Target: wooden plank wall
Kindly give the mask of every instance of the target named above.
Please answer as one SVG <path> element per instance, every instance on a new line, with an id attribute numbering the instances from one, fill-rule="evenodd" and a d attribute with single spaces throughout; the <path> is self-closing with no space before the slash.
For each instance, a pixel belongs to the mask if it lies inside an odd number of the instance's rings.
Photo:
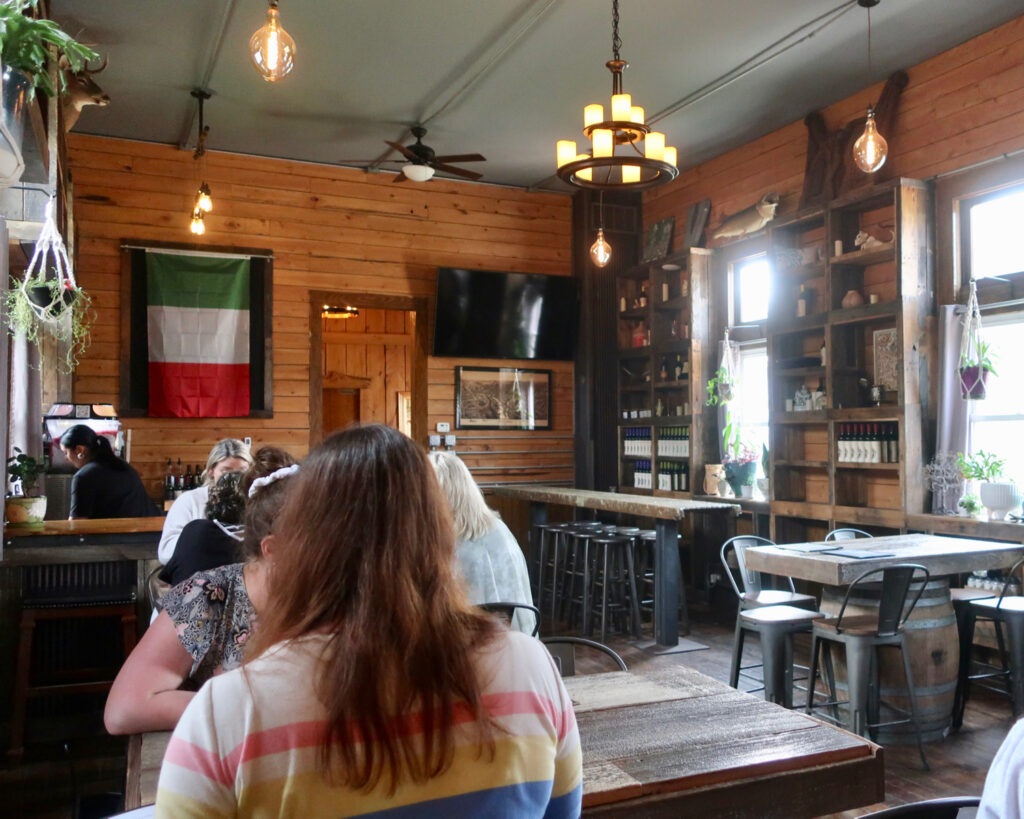
<path id="1" fill-rule="evenodd" d="M 427 184 L 392 184 L 392 176 L 314 164 L 211 152 L 207 154 L 204 177 L 213 190 L 214 207 L 199 245 L 268 247 L 274 250 L 274 417 L 269 419 L 127 419 L 124 426 L 132 432 L 133 462 L 153 490 L 157 492 L 166 457 L 201 462 L 217 438 L 251 435 L 255 445 L 277 444 L 300 456 L 306 453 L 309 431 L 309 290 L 432 297 L 437 266 L 454 266 L 556 275 L 571 275 L 571 197 L 435 179 Z M 191 152 L 164 145 L 71 134 L 68 145 L 74 186 L 79 281 L 93 296 L 96 312 L 91 345 L 74 376 L 75 401 L 118 402 L 119 246 L 122 239 L 189 243 L 188 215 L 199 180 Z M 558 474 L 572 479 L 572 367 L 560 364 L 556 387 L 556 432 L 563 437 Z M 454 358 L 428 361 L 431 421 L 453 416 Z M 506 433 L 502 442 L 550 460 L 552 441 L 535 433 Z M 484 471 L 487 480 L 520 479 L 522 470 Z M 508 463 L 482 454 L 472 460 L 479 465 Z"/>
<path id="2" fill-rule="evenodd" d="M 909 84 L 902 94 L 894 133 L 884 134 L 890 147 L 887 162 L 875 176 L 878 182 L 897 176 L 927 178 L 1024 148 L 1024 15 L 909 69 Z M 707 197 L 713 201 L 708 225 L 714 230 L 725 216 L 746 208 L 770 190 L 784 196 L 777 217 L 796 210 L 803 181 L 807 142 L 807 129 L 800 120 L 682 173 L 674 182 L 644 194 L 643 220 L 647 224 L 674 215 L 678 246 L 688 206 Z M 882 90 L 882 82 L 827 107 L 822 113 L 831 131 L 862 115 Z M 680 145 L 681 160 L 685 162 L 685 143 Z"/>

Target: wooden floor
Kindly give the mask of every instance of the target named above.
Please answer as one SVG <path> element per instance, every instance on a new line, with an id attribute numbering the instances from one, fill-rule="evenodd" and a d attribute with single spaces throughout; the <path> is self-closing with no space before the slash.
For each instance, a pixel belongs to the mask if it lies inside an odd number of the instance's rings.
<path id="1" fill-rule="evenodd" d="M 872 811 L 931 798 L 959 795 L 980 795 L 988 767 L 1000 744 L 1014 722 L 1009 702 L 1003 697 L 982 691 L 972 697 L 966 711 L 963 727 L 940 742 L 927 744 L 924 748 L 932 771 L 924 772 L 915 746 L 890 746 L 885 748 L 886 802 L 831 815 L 831 819 L 861 816 Z M 631 671 L 673 663 L 689 666 L 719 680 L 728 682 L 733 628 L 706 622 L 693 622 L 688 639 L 707 645 L 708 649 L 677 654 L 656 656 L 632 645 L 629 638 L 609 636 L 608 643 L 623 657 Z M 755 641 L 748 640 L 744 664 L 758 662 L 759 649 Z M 802 647 L 797 643 L 797 662 L 806 662 L 807 646 L 803 647 L 804 658 L 799 657 Z M 580 664 L 580 671 L 599 669 Z"/>

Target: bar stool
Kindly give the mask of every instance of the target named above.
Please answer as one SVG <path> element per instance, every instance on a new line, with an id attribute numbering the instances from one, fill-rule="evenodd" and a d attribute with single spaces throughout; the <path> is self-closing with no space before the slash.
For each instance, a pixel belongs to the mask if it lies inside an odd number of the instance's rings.
<path id="1" fill-rule="evenodd" d="M 591 629 L 590 620 L 593 563 L 590 545 L 592 539 L 605 531 L 603 526 L 588 524 L 568 527 L 565 532 L 566 548 L 565 566 L 562 589 L 562 615 L 566 616 L 568 626 L 573 629 L 576 625 L 576 615 L 578 610 L 583 631 L 587 632 Z"/>
<path id="2" fill-rule="evenodd" d="M 554 524 L 540 524 L 533 526 L 538 545 L 535 575 L 534 597 L 538 609 L 545 612 L 547 592 L 550 591 L 550 601 L 546 604 L 550 611 L 550 620 L 554 619 L 558 596 L 557 591 L 563 547 L 563 534 L 573 523 L 558 523 Z"/>
<path id="3" fill-rule="evenodd" d="M 966 707 L 965 690 L 968 684 L 974 636 L 974 626 L 971 603 L 977 600 L 989 599 L 996 596 L 994 592 L 979 588 L 950 588 L 950 594 L 956 619 L 960 652 L 958 670 L 958 677 L 953 708 L 952 729 L 959 729 L 962 725 L 963 715 Z M 1002 672 L 1008 672 L 1009 668 L 1002 629 L 998 622 L 993 622 L 994 632 L 996 636 Z M 991 619 L 984 616 L 984 620 Z"/>
<path id="4" fill-rule="evenodd" d="M 959 727 L 962 723 L 963 712 L 970 695 L 970 686 L 972 681 L 999 679 L 1004 682 L 1006 689 L 986 686 L 1009 697 L 1015 719 L 1024 711 L 1024 597 L 1007 595 L 1016 573 L 1024 564 L 1022 560 L 1014 564 L 1008 573 L 999 596 L 972 600 L 968 603 L 965 626 L 966 642 L 961 645 L 960 677 L 958 683 L 957 710 L 954 714 L 954 726 Z M 988 664 L 980 664 L 997 670 L 970 675 L 970 649 L 973 644 L 975 625 L 979 619 L 993 621 L 998 643 L 1002 668 L 997 668 Z M 1009 647 L 1005 645 L 1002 630 L 1004 624 Z"/>
<path id="5" fill-rule="evenodd" d="M 906 563 L 863 572 L 848 588 L 836 620 L 816 621 L 812 625 L 811 671 L 805 712 L 810 715 L 814 708 L 828 707 L 833 715 L 823 717 L 839 724 L 835 709 L 842 704 L 848 705 L 849 713 L 845 728 L 870 739 L 877 728 L 909 723 L 913 726 L 924 770 L 930 770 L 924 753 L 911 663 L 905 642 L 904 624 L 911 615 L 931 575 L 923 565 Z M 909 714 L 908 718 L 882 723 L 878 721 L 880 705 L 877 650 L 882 646 L 898 647 L 903 661 L 907 694 L 910 706 L 909 713 L 890 705 L 890 709 Z M 882 577 L 877 614 L 844 616 L 850 599 L 868 579 L 878 575 Z M 845 649 L 848 681 L 849 701 L 840 703 L 836 698 L 836 688 L 831 656 L 831 644 L 842 644 Z M 824 703 L 813 703 L 819 655 L 823 653 L 826 680 L 829 688 L 829 700 Z M 913 582 L 920 584 L 908 606 L 907 599 Z"/>
<path id="6" fill-rule="evenodd" d="M 590 614 L 599 614 L 601 625 L 601 643 L 606 641 L 609 614 L 627 613 L 632 626 L 631 632 L 638 640 L 640 636 L 640 614 L 630 537 L 613 534 L 599 534 L 589 539 L 594 555 L 594 571 L 591 581 L 592 585 Z M 585 624 L 585 631 L 589 637 L 592 629 L 588 630 Z M 600 585 L 600 599 L 596 594 Z M 609 602 L 609 592 L 613 598 Z"/>
<path id="7" fill-rule="evenodd" d="M 824 613 L 787 605 L 775 605 L 741 611 L 738 616 L 732 661 L 730 684 L 734 687 L 738 686 L 739 664 L 742 653 L 745 632 L 750 631 L 759 635 L 762 650 L 765 699 L 788 708 L 793 708 L 793 634 L 810 632 L 815 619 L 824 617 Z"/>
<path id="8" fill-rule="evenodd" d="M 22 570 L 22 605 L 19 621 L 19 640 L 13 686 L 10 758 L 19 758 L 23 754 L 27 704 L 29 699 L 35 696 L 102 693 L 111 689 L 113 674 L 108 679 L 99 672 L 118 670 L 95 668 L 81 669 L 74 675 L 78 681 L 34 684 L 33 649 L 37 623 L 50 621 L 113 618 L 120 619 L 121 641 L 124 661 L 136 644 L 136 568 L 134 562 L 108 562 L 27 567 Z M 82 671 L 100 675 L 100 679 L 81 681 Z"/>

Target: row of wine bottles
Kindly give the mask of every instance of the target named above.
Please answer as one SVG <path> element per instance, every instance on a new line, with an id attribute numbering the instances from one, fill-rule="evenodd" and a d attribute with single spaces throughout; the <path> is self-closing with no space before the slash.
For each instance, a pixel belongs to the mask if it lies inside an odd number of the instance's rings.
<path id="1" fill-rule="evenodd" d="M 652 454 L 651 427 L 628 427 L 623 430 L 623 454 L 630 456 L 649 456 Z"/>
<path id="2" fill-rule="evenodd" d="M 659 430 L 657 452 L 658 456 L 675 457 L 690 457 L 690 426 L 675 426 L 673 427 L 665 427 Z"/>
<path id="3" fill-rule="evenodd" d="M 839 426 L 838 449 L 838 461 L 858 463 L 898 463 L 900 459 L 899 454 L 899 442 L 898 423 L 893 422 L 885 423 L 844 423 Z"/>
<path id="4" fill-rule="evenodd" d="M 657 465 L 657 489 L 667 491 L 688 491 L 689 481 L 689 464 L 675 462 L 659 461 Z M 633 488 L 648 489 L 653 488 L 652 461 L 642 460 L 634 463 L 633 480 Z"/>
<path id="5" fill-rule="evenodd" d="M 184 492 L 199 487 L 202 482 L 202 466 L 196 463 L 194 472 L 191 463 L 183 468 L 181 459 L 179 457 L 176 467 L 168 457 L 166 466 L 164 482 L 164 500 L 173 500 Z"/>

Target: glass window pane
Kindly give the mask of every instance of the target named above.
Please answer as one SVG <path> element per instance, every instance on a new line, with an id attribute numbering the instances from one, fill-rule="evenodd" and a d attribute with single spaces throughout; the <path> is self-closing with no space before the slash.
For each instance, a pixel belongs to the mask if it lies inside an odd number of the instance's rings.
<path id="1" fill-rule="evenodd" d="M 769 266 L 766 258 L 762 257 L 739 264 L 735 269 L 735 285 L 738 291 L 739 323 L 757 323 L 767 319 L 771 280 Z"/>
<path id="2" fill-rule="evenodd" d="M 973 452 L 984 451 L 995 454 L 1006 461 L 1004 468 L 1004 479 L 1013 480 L 1019 484 L 1024 483 L 1024 420 L 1014 420 L 974 422 L 971 429 L 971 448 Z"/>
<path id="3" fill-rule="evenodd" d="M 1017 314 L 1009 321 L 1001 317 L 994 319 L 983 318 L 982 337 L 991 347 L 993 365 L 999 376 L 991 375 L 986 383 L 987 399 L 971 402 L 972 417 L 979 418 L 989 416 L 1024 415 L 1024 379 L 1020 378 L 1020 366 L 1018 357 L 1024 348 L 1024 316 Z"/>
<path id="4" fill-rule="evenodd" d="M 1024 271 L 1024 244 L 1019 241 L 1020 228 L 1024 223 L 1024 190 L 1018 189 L 1012 193 L 971 206 L 969 213 L 970 246 L 971 252 L 970 273 L 976 279 L 998 276 Z"/>
<path id="5" fill-rule="evenodd" d="M 760 459 L 763 445 L 768 445 L 768 360 L 766 346 L 741 348 L 739 359 L 739 376 L 738 413 L 741 418 L 743 441 L 751 447 Z"/>

